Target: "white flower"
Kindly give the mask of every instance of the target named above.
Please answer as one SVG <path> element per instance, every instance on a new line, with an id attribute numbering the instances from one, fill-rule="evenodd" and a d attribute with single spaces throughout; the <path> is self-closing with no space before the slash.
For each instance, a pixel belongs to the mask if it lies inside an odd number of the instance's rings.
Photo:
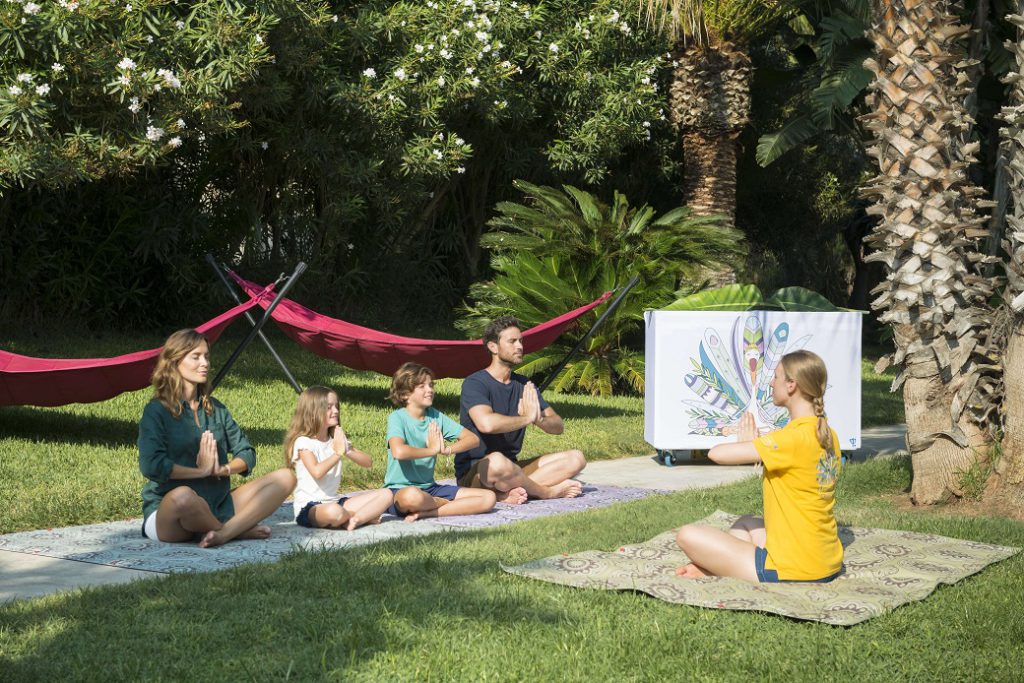
<path id="1" fill-rule="evenodd" d="M 460 166 L 455 169 L 458 174 L 464 174 L 466 171 L 465 167 Z"/>
<path id="2" fill-rule="evenodd" d="M 619 12 L 617 10 L 612 12 L 614 13 L 609 17 L 608 22 L 608 23 L 613 24 L 618 23 L 620 16 Z"/>
<path id="3" fill-rule="evenodd" d="M 474 72 L 474 68 L 472 67 L 467 67 L 465 70 L 466 74 L 468 75 L 472 75 Z"/>
<path id="4" fill-rule="evenodd" d="M 123 86 L 128 86 L 131 82 L 130 76 L 126 75 L 121 75 L 118 79 L 119 84 Z"/>
<path id="5" fill-rule="evenodd" d="M 534 36 L 539 39 L 541 38 L 543 34 L 542 31 L 539 30 L 535 32 Z"/>
<path id="6" fill-rule="evenodd" d="M 492 47 L 490 44 L 486 45 L 482 48 L 482 53 L 486 53 L 491 51 Z"/>
<path id="7" fill-rule="evenodd" d="M 556 53 L 559 51 L 559 47 L 557 43 L 551 43 L 548 48 L 550 52 Z"/>
<path id="8" fill-rule="evenodd" d="M 131 4 L 126 4 L 125 6 L 125 10 L 127 13 L 131 13 L 133 10 L 133 8 Z"/>
<path id="9" fill-rule="evenodd" d="M 254 39 L 257 44 L 262 45 L 264 44 L 264 39 L 262 35 L 257 34 Z"/>
<path id="10" fill-rule="evenodd" d="M 152 44 L 154 41 L 154 37 L 151 35 L 147 35 L 146 37 L 147 43 Z"/>
<path id="11" fill-rule="evenodd" d="M 480 84 L 480 79 L 476 77 L 474 77 L 470 82 L 471 86 L 475 88 L 479 86 Z"/>
<path id="12" fill-rule="evenodd" d="M 483 31 L 478 31 L 474 33 L 474 35 L 478 41 L 486 43 L 489 39 L 489 34 Z"/>
<path id="13" fill-rule="evenodd" d="M 146 138 L 151 141 L 155 142 L 160 140 L 164 136 L 165 132 L 162 128 L 156 127 L 151 125 L 147 127 L 146 134 Z"/>
<path id="14" fill-rule="evenodd" d="M 163 78 L 165 84 L 172 89 L 181 88 L 181 83 L 174 73 L 174 72 L 168 69 L 158 69 L 157 74 Z"/>
<path id="15" fill-rule="evenodd" d="M 445 78 L 442 76 L 437 78 L 437 85 L 441 87 L 445 86 Z"/>
<path id="16" fill-rule="evenodd" d="M 425 47 L 421 44 L 417 44 L 413 47 L 417 53 L 423 53 Z"/>
<path id="17" fill-rule="evenodd" d="M 63 72 L 65 68 L 62 64 L 54 62 L 51 67 L 52 71 L 56 74 Z"/>
<path id="18" fill-rule="evenodd" d="M 430 51 L 431 51 L 434 49 L 435 45 L 433 44 L 428 44 L 427 46 L 427 50 Z"/>
<path id="19" fill-rule="evenodd" d="M 442 49 L 439 53 L 440 56 L 444 59 L 448 59 L 452 56 L 450 51 L 446 49 Z"/>
<path id="20" fill-rule="evenodd" d="M 443 155 L 441 151 L 436 149 L 432 151 L 433 155 L 438 159 L 442 159 Z"/>
<path id="21" fill-rule="evenodd" d="M 510 61 L 506 60 L 500 63 L 501 68 L 509 69 L 512 67 L 512 63 Z"/>
<path id="22" fill-rule="evenodd" d="M 262 150 L 267 150 L 269 146 L 269 142 L 264 141 L 260 143 L 260 145 Z"/>
<path id="23" fill-rule="evenodd" d="M 183 130 L 187 128 L 186 123 L 183 119 L 179 118 L 175 123 L 175 124 L 179 130 Z"/>
<path id="24" fill-rule="evenodd" d="M 22 94 L 23 90 L 19 86 L 15 85 L 11 85 L 8 89 L 9 95 L 16 96 Z"/>
<path id="25" fill-rule="evenodd" d="M 645 85 L 646 85 L 650 84 L 651 80 L 649 77 L 645 77 L 641 79 L 641 83 Z"/>
<path id="26" fill-rule="evenodd" d="M 49 93 L 51 88 L 49 84 L 44 83 L 36 86 L 36 93 L 41 96 L 44 96 Z"/>
<path id="27" fill-rule="evenodd" d="M 23 6 L 23 10 L 25 14 L 34 15 L 40 11 L 41 7 L 37 3 L 33 2 L 28 2 Z"/>
<path id="28" fill-rule="evenodd" d="M 175 22 L 175 27 L 179 30 L 181 30 L 185 28 L 185 22 L 181 20 L 179 20 Z"/>
<path id="29" fill-rule="evenodd" d="M 172 148 L 177 148 L 181 146 L 182 142 L 181 137 L 176 136 L 168 140 L 167 144 Z"/>
<path id="30" fill-rule="evenodd" d="M 644 128 L 650 128 L 651 124 L 649 121 L 644 121 L 642 124 Z"/>
<path id="31" fill-rule="evenodd" d="M 129 110 L 133 113 L 137 113 L 141 110 L 141 105 L 138 97 L 133 97 L 130 99 Z"/>
<path id="32" fill-rule="evenodd" d="M 393 75 L 399 80 L 403 81 L 407 78 L 407 74 L 403 68 L 399 68 L 395 70 Z"/>
<path id="33" fill-rule="evenodd" d="M 125 57 L 117 65 L 118 68 L 124 70 L 130 70 L 136 68 L 136 63 L 132 59 Z"/>
<path id="34" fill-rule="evenodd" d="M 362 72 L 363 76 L 369 79 L 375 78 L 377 74 L 374 68 L 367 68 Z"/>
<path id="35" fill-rule="evenodd" d="M 348 243 L 347 246 L 348 250 L 354 250 L 355 246 L 353 243 Z"/>
<path id="36" fill-rule="evenodd" d="M 338 21 L 338 16 L 336 15 L 332 15 L 330 18 L 330 19 L 333 23 L 337 23 Z"/>
<path id="37" fill-rule="evenodd" d="M 32 74 L 26 73 L 20 73 L 16 78 L 17 81 L 23 83 L 28 83 L 32 82 L 33 78 Z"/>
<path id="38" fill-rule="evenodd" d="M 460 146 L 464 144 L 464 140 L 460 137 L 455 137 L 453 141 L 456 145 Z"/>

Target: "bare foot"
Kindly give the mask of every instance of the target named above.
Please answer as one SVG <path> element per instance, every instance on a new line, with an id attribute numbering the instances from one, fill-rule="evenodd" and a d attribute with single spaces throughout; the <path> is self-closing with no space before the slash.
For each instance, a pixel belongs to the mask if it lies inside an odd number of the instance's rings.
<path id="1" fill-rule="evenodd" d="M 261 540 L 269 538 L 271 535 L 271 529 L 268 525 L 258 524 L 238 536 L 239 539 L 254 540 Z"/>
<path id="2" fill-rule="evenodd" d="M 412 513 L 405 516 L 405 521 L 408 522 L 412 522 L 416 521 L 419 517 L 419 513 L 418 512 L 416 513 Z"/>
<path id="3" fill-rule="evenodd" d="M 521 487 L 517 487 L 505 492 L 497 492 L 497 501 L 513 505 L 519 505 L 525 503 L 527 500 L 527 493 L 525 489 Z"/>
<path id="4" fill-rule="evenodd" d="M 198 544 L 200 548 L 212 548 L 223 544 L 227 541 L 223 539 L 220 530 L 211 530 L 205 534 Z"/>
<path id="5" fill-rule="evenodd" d="M 676 567 L 676 575 L 682 578 L 693 579 L 703 578 L 710 575 L 698 566 L 692 563 Z"/>
<path id="6" fill-rule="evenodd" d="M 381 520 L 380 516 L 377 517 L 364 522 L 358 515 L 353 515 L 349 520 L 345 530 L 351 531 L 363 525 L 368 525 L 379 524 Z"/>
<path id="7" fill-rule="evenodd" d="M 574 498 L 582 495 L 582 485 L 580 482 L 570 479 L 558 484 L 548 487 L 549 491 L 547 498 L 551 499 L 556 498 Z"/>

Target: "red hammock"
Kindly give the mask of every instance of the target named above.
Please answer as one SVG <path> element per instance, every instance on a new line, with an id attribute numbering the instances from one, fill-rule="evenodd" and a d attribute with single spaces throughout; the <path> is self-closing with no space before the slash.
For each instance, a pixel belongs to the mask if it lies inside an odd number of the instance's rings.
<path id="1" fill-rule="evenodd" d="M 463 378 L 489 365 L 490 356 L 480 340 L 435 340 L 411 338 L 389 334 L 319 314 L 289 299 L 283 298 L 271 316 L 283 332 L 301 346 L 318 355 L 357 370 L 370 370 L 387 375 L 393 374 L 402 363 L 409 361 L 420 363 L 430 368 L 438 378 L 449 377 Z M 522 332 L 525 353 L 536 351 L 549 345 L 578 318 L 607 300 L 613 292 L 605 292 L 598 300 Z M 264 308 L 271 302 L 269 289 L 261 296 L 264 289 L 229 270 L 232 278 L 251 296 L 257 297 Z"/>
<path id="2" fill-rule="evenodd" d="M 78 402 L 83 403 L 102 401 L 124 392 L 137 390 L 147 386 L 161 348 L 109 358 L 74 359 L 48 359 L 31 357 L 0 351 L 0 406 L 10 405 L 57 406 Z M 198 331 L 206 335 L 212 343 L 237 318 L 256 305 L 258 301 L 254 298 L 197 327 Z M 256 287 L 258 294 L 265 288 Z"/>

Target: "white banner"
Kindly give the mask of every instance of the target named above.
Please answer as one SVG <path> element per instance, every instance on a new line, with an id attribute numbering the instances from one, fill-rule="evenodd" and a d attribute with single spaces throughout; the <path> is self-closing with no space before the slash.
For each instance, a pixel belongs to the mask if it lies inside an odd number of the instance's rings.
<path id="1" fill-rule="evenodd" d="M 717 444 L 733 441 L 742 412 L 753 412 L 760 427 L 773 431 L 789 422 L 788 410 L 773 406 L 770 383 L 781 355 L 800 349 L 813 351 L 823 359 L 829 375 L 824 405 L 830 425 L 838 434 L 842 450 L 855 450 L 861 446 L 861 314 L 856 312 L 798 313 L 772 311 L 712 312 L 651 311 L 646 313 L 646 351 L 645 440 L 658 449 L 707 449 Z"/>

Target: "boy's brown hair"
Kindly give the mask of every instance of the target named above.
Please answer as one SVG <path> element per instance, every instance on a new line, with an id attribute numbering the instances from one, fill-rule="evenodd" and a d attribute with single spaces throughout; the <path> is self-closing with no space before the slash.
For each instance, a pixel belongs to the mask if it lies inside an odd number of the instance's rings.
<path id="1" fill-rule="evenodd" d="M 406 362 L 396 371 L 393 377 L 388 397 L 394 405 L 401 407 L 405 406 L 409 396 L 417 386 L 426 381 L 435 379 L 435 375 L 428 367 L 412 362 Z"/>

